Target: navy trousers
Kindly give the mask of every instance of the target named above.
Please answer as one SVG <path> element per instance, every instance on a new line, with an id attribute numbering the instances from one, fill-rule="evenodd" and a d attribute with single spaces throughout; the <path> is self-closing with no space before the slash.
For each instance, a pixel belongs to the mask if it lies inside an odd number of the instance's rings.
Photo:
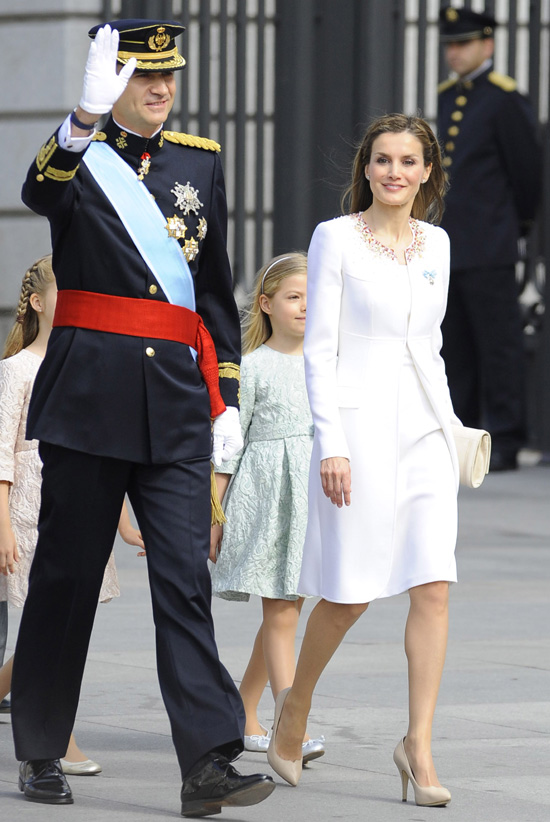
<path id="1" fill-rule="evenodd" d="M 525 369 L 522 327 L 514 265 L 499 267 L 451 270 L 447 310 L 442 326 L 443 342 L 442 355 L 444 359 L 453 406 L 457 415 L 466 426 L 486 428 L 491 433 L 494 451 L 516 453 L 525 442 L 525 396 L 524 377 Z"/>
<path id="2" fill-rule="evenodd" d="M 12 721 L 17 759 L 22 760 L 63 758 L 75 720 L 86 657 L 105 566 L 111 551 L 125 492 L 129 497 L 145 542 L 155 625 L 159 683 L 169 717 L 182 777 L 207 752 L 214 749 L 232 756 L 243 749 L 244 713 L 242 702 L 230 676 L 219 660 L 211 615 L 211 587 L 207 563 L 210 529 L 210 468 L 208 458 L 165 465 L 145 465 L 92 455 L 42 443 L 39 450 L 44 463 L 38 543 L 29 581 L 29 590 L 21 621 L 15 656 L 12 686 Z"/>
<path id="3" fill-rule="evenodd" d="M 8 612 L 7 601 L 2 601 L 0 604 L 0 667 L 3 665 L 8 635 Z"/>

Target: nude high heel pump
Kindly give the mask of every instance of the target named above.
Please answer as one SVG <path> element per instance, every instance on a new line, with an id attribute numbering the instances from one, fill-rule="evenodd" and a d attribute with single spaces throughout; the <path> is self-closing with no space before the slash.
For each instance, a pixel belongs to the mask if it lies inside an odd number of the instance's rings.
<path id="1" fill-rule="evenodd" d="M 410 779 L 414 790 L 416 806 L 444 806 L 450 803 L 451 799 L 451 794 L 446 788 L 434 786 L 423 787 L 418 785 L 411 768 L 404 747 L 404 739 L 401 739 L 396 748 L 393 755 L 394 760 L 402 779 L 402 801 L 407 802 L 408 784 Z"/>
<path id="2" fill-rule="evenodd" d="M 275 705 L 275 713 L 272 733 L 267 752 L 267 758 L 270 765 L 277 774 L 291 785 L 296 786 L 300 779 L 302 771 L 302 756 L 297 760 L 287 760 L 280 757 L 276 750 L 276 744 L 278 727 L 283 708 L 290 689 L 286 688 L 278 694 Z"/>

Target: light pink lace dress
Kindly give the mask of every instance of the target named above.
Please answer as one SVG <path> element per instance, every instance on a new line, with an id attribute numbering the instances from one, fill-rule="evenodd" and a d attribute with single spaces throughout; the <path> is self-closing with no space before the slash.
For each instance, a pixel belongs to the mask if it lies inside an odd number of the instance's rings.
<path id="1" fill-rule="evenodd" d="M 29 573 L 37 540 L 37 525 L 40 503 L 41 477 L 41 462 L 38 452 L 38 440 L 25 440 L 28 407 L 35 377 L 42 360 L 39 356 L 24 349 L 12 357 L 0 361 L 0 480 L 11 483 L 9 495 L 9 509 L 11 523 L 18 546 L 19 560 L 16 571 L 7 577 L 0 575 L 0 601 L 7 600 L 12 606 L 22 606 L 26 599 Z M 100 595 L 101 603 L 120 595 L 117 572 L 112 553 L 106 568 Z"/>

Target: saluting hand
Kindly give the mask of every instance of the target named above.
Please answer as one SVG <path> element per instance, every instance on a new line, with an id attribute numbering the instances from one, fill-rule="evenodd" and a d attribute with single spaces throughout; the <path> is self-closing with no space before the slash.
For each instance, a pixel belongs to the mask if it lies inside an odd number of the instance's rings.
<path id="1" fill-rule="evenodd" d="M 90 46 L 84 77 L 82 95 L 79 106 L 82 110 L 91 114 L 101 115 L 110 112 L 114 104 L 124 91 L 136 65 L 136 58 L 131 58 L 125 66 L 117 74 L 117 56 L 119 40 L 119 31 L 111 29 L 110 25 L 104 25 L 97 33 Z"/>

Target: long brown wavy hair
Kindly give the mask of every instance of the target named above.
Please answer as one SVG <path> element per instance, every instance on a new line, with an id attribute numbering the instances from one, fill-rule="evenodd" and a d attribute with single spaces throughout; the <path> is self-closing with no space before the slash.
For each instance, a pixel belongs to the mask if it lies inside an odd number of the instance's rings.
<path id="1" fill-rule="evenodd" d="M 52 265 L 52 257 L 50 253 L 36 261 L 26 272 L 23 278 L 15 322 L 6 340 L 3 352 L 3 359 L 9 358 L 28 346 L 37 338 L 39 327 L 38 316 L 30 302 L 30 297 L 34 294 L 43 295 L 55 280 Z"/>
<path id="2" fill-rule="evenodd" d="M 447 176 L 443 167 L 440 146 L 429 124 L 419 116 L 405 115 L 398 112 L 379 117 L 370 124 L 356 153 L 353 166 L 351 183 L 342 195 L 342 213 L 354 213 L 366 210 L 373 203 L 373 196 L 369 182 L 365 176 L 365 168 L 370 162 L 373 144 L 378 136 L 388 133 L 409 133 L 419 140 L 422 146 L 424 165 L 432 167 L 429 179 L 420 188 L 413 203 L 411 214 L 413 218 L 437 224 L 441 221 L 444 209 L 444 196 L 448 187 Z"/>

